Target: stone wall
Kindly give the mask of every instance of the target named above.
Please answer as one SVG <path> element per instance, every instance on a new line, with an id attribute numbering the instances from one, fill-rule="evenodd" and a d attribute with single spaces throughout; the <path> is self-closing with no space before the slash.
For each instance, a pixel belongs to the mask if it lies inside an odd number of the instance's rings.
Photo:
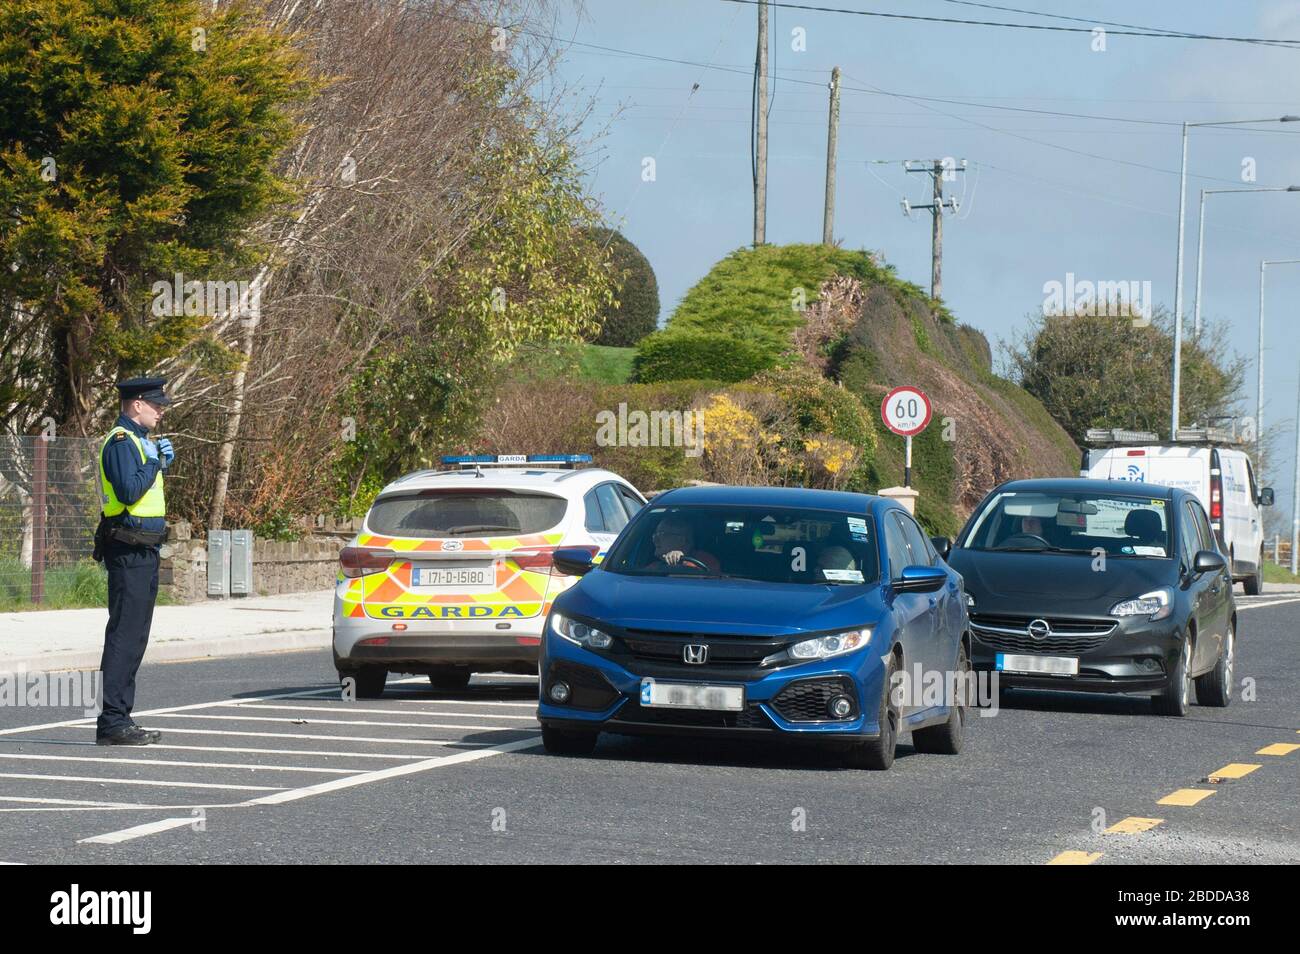
<path id="1" fill-rule="evenodd" d="M 253 562 L 253 595 L 261 596 L 314 591 L 331 588 L 336 580 L 339 553 L 354 532 L 346 525 L 313 528 L 327 531 L 306 536 L 296 541 L 278 541 L 255 538 Z M 163 548 L 160 572 L 160 589 L 168 593 L 175 602 L 189 603 L 207 600 L 207 540 L 194 537 L 188 523 L 171 524 L 171 538 Z"/>

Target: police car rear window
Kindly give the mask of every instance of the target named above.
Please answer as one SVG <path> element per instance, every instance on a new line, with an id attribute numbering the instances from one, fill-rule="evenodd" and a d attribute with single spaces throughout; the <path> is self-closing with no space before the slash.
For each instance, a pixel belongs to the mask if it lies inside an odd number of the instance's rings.
<path id="1" fill-rule="evenodd" d="M 533 534 L 553 529 L 564 520 L 568 501 L 559 497 L 502 490 L 430 490 L 412 494 L 393 495 L 375 500 L 367 520 L 369 532 L 382 535 L 405 537 L 442 537 Z"/>

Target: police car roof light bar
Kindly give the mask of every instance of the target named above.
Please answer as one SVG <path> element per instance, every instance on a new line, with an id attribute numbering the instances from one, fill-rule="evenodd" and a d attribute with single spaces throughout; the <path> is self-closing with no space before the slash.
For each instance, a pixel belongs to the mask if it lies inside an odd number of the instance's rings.
<path id="1" fill-rule="evenodd" d="M 590 464 L 593 458 L 588 454 L 502 455 L 446 455 L 441 457 L 441 463 L 466 468 L 472 467 L 479 468 L 484 466 L 515 467 L 523 465 L 536 466 L 556 466 L 572 469 L 579 464 Z"/>

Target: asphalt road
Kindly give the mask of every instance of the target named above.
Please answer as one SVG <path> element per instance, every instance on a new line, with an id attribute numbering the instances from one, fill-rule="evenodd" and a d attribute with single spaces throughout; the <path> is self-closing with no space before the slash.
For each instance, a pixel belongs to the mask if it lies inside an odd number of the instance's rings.
<path id="1" fill-rule="evenodd" d="M 1295 863 L 1300 861 L 1300 749 L 1300 692 L 1300 594 L 1238 599 L 1240 612 L 1236 697 L 1228 710 L 1195 707 L 1187 719 L 1157 717 L 1143 698 L 1016 692 L 994 716 L 972 718 L 961 756 L 916 755 L 905 738 L 892 771 L 852 770 L 817 752 L 736 744 L 605 736 L 590 758 L 553 757 L 542 752 L 534 718 L 535 678 L 477 675 L 469 690 L 434 692 L 423 678 L 391 677 L 385 699 L 341 701 L 327 652 L 298 652 L 145 667 L 140 674 L 137 719 L 166 733 L 162 745 L 145 748 L 97 748 L 79 710 L 0 705 L 0 863 L 733 862 L 1090 863 Z M 1193 805 L 1159 804 L 1180 789 L 1212 793 Z M 1259 766 L 1218 782 L 1207 780 L 1229 765 Z M 1244 680 L 1255 701 L 1241 698 Z"/>

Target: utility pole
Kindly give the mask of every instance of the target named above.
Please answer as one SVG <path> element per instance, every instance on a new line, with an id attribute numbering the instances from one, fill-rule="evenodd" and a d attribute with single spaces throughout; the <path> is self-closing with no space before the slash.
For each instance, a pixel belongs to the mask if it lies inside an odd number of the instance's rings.
<path id="1" fill-rule="evenodd" d="M 768 94 L 767 83 L 768 61 L 768 12 L 766 0 L 759 0 L 757 5 L 758 15 L 758 42 L 755 73 L 755 83 L 757 91 L 756 121 L 757 133 L 755 172 L 754 243 L 756 247 L 765 244 L 768 128 Z"/>
<path id="2" fill-rule="evenodd" d="M 947 178 L 955 178 L 956 174 L 965 171 L 967 161 L 962 159 L 959 166 L 952 158 L 928 160 L 908 160 L 904 162 L 904 170 L 910 173 L 922 172 L 932 176 L 932 202 L 928 204 L 912 204 L 905 198 L 902 203 L 904 214 L 910 217 L 911 209 L 929 209 L 932 214 L 932 267 L 931 298 L 940 299 L 942 292 L 942 214 L 945 209 L 955 213 L 959 207 L 959 201 L 955 198 L 943 199 L 943 181 Z"/>
<path id="3" fill-rule="evenodd" d="M 1293 489 L 1293 506 L 1290 567 L 1293 577 L 1299 571 L 1298 562 L 1300 558 L 1300 386 L 1297 388 L 1296 444 L 1295 471 Z"/>
<path id="4" fill-rule="evenodd" d="M 830 87 L 830 96 L 824 210 L 823 244 L 830 247 L 833 243 L 833 233 L 839 112 L 840 92 L 840 69 L 837 65 L 832 71 Z"/>

